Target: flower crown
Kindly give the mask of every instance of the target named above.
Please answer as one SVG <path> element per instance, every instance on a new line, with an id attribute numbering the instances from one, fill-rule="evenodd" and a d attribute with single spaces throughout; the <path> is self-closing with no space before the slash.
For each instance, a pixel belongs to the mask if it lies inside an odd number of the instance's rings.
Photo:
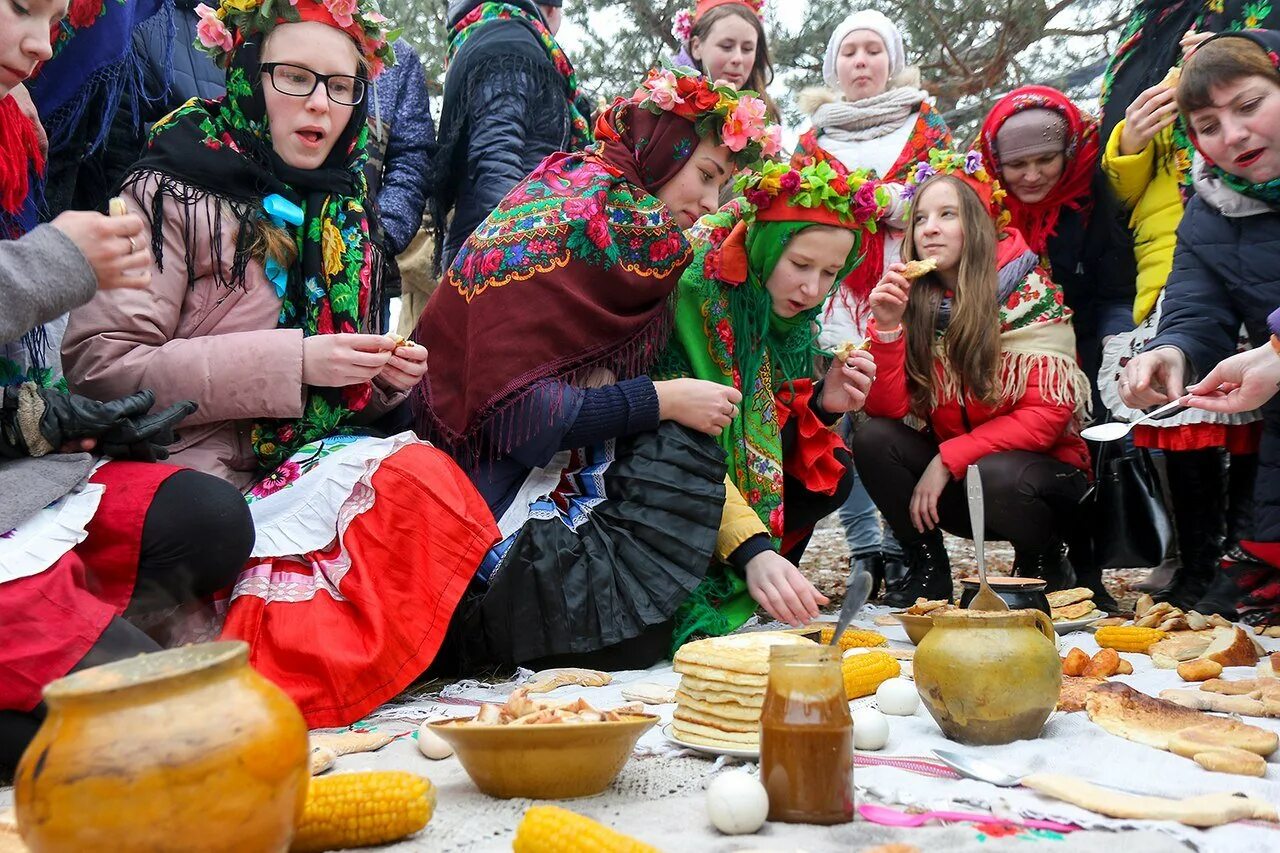
<path id="1" fill-rule="evenodd" d="M 700 137 L 713 135 L 734 153 L 734 162 L 740 166 L 752 164 L 764 157 L 774 157 L 780 152 L 782 143 L 781 127 L 768 120 L 766 104 L 754 92 L 716 85 L 692 69 L 682 68 L 651 69 L 632 101 L 655 115 L 670 112 L 694 122 Z"/>
<path id="2" fill-rule="evenodd" d="M 676 15 L 673 22 L 672 35 L 682 43 L 687 43 L 690 38 L 698 20 L 712 8 L 732 3 L 749 7 L 763 23 L 765 0 L 700 0 L 696 4 L 694 10 L 682 9 Z"/>
<path id="3" fill-rule="evenodd" d="M 392 44 L 400 36 L 401 30 L 390 28 L 388 19 L 380 13 L 376 0 L 220 0 L 216 10 L 203 3 L 195 7 L 200 20 L 197 26 L 197 46 L 213 58 L 216 64 L 225 68 L 234 49 L 249 36 L 269 34 L 278 24 L 312 21 L 334 26 L 352 37 L 365 61 L 369 64 L 371 77 L 375 77 L 395 61 Z"/>
<path id="4" fill-rule="evenodd" d="M 965 152 L 936 148 L 929 151 L 928 160 L 918 162 L 904 183 L 903 198 L 911 201 L 922 184 L 936 175 L 945 174 L 961 179 L 976 191 L 999 228 L 1005 227 L 1011 219 L 1011 214 L 1002 203 L 1007 194 L 996 177 L 986 170 L 981 152 L 974 150 Z"/>
<path id="5" fill-rule="evenodd" d="M 735 182 L 735 190 L 755 207 L 757 220 L 806 220 L 843 227 L 858 227 L 875 234 L 877 220 L 883 216 L 891 201 L 888 191 L 865 170 L 856 170 L 842 177 L 828 162 L 824 161 L 797 169 L 785 163 L 765 162 L 757 169 L 739 175 Z"/>

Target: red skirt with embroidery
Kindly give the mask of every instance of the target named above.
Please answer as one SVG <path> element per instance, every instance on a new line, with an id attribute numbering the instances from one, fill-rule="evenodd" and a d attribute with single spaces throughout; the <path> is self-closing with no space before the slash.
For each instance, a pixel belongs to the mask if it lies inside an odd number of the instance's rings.
<path id="1" fill-rule="evenodd" d="M 410 445 L 384 459 L 370 481 L 376 496 L 371 507 L 355 517 L 330 547 L 303 555 L 252 561 L 240 578 L 222 630 L 222 639 L 241 639 L 250 643 L 250 661 L 254 668 L 285 690 L 299 706 L 310 728 L 345 726 L 356 721 L 407 688 L 435 659 L 454 611 L 485 554 L 500 535 L 488 507 L 464 473 L 443 452 L 425 445 Z"/>
<path id="2" fill-rule="evenodd" d="M 1176 452 L 1223 447 L 1231 454 L 1248 455 L 1257 453 L 1262 432 L 1262 420 L 1245 424 L 1216 424 L 1210 423 L 1188 424 L 1171 427 L 1155 427 L 1144 425 L 1134 426 L 1133 433 L 1135 446 Z"/>
<path id="3" fill-rule="evenodd" d="M 87 528 L 88 537 L 46 571 L 0 584 L 0 709 L 28 711 L 38 705 L 44 685 L 63 676 L 86 655 L 114 617 L 122 615 L 130 600 L 135 584 L 144 520 L 159 487 L 168 477 L 182 469 L 171 465 L 133 462 L 111 462 L 96 470 L 90 481 L 106 487 L 98 509 Z"/>

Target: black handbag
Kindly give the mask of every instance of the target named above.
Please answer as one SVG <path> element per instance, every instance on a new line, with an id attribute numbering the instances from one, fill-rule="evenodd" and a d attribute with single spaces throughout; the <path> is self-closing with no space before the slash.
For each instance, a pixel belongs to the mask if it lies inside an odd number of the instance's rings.
<path id="1" fill-rule="evenodd" d="M 1154 568 L 1162 563 L 1173 536 L 1173 529 L 1167 513 L 1164 493 L 1152 459 L 1145 448 L 1127 447 L 1128 442 L 1121 440 L 1101 444 L 1097 452 L 1094 484 L 1082 499 L 1091 528 L 1094 546 L 1094 558 L 1099 569 L 1126 568 Z M 1117 454 L 1112 447 L 1121 448 Z"/>

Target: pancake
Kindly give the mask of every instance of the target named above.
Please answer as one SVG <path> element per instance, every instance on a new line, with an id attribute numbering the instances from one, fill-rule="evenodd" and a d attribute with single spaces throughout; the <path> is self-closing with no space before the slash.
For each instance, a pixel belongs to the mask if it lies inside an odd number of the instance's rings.
<path id="1" fill-rule="evenodd" d="M 1064 607 L 1052 608 L 1052 617 L 1056 620 L 1072 620 L 1082 618 L 1093 612 L 1096 608 L 1092 599 L 1087 599 L 1078 603 L 1068 605 Z"/>
<path id="2" fill-rule="evenodd" d="M 764 693 L 750 694 L 745 694 L 711 690 L 699 690 L 682 683 L 677 694 L 677 702 L 681 695 L 712 705 L 726 705 L 730 704 L 758 710 L 762 708 L 764 699 Z"/>
<path id="3" fill-rule="evenodd" d="M 702 732 L 692 731 L 683 727 L 681 723 L 678 721 L 673 724 L 672 731 L 679 739 L 689 743 L 725 749 L 749 749 L 758 747 L 759 743 L 758 737 L 751 739 L 735 739 L 714 737 Z"/>
<path id="4" fill-rule="evenodd" d="M 763 679 L 768 675 L 770 650 L 776 645 L 814 645 L 813 641 L 793 634 L 782 632 L 755 632 L 751 633 L 710 638 L 685 644 L 676 653 L 674 660 L 678 672 L 687 671 L 680 668 L 681 664 L 689 664 L 715 670 L 755 675 Z"/>
<path id="5" fill-rule="evenodd" d="M 759 732 L 728 732 L 677 719 L 672 724 L 673 730 L 680 738 L 696 743 L 705 743 L 710 740 L 712 745 L 723 746 L 738 748 L 757 747 L 759 743 Z"/>
<path id="6" fill-rule="evenodd" d="M 693 712 L 748 722 L 759 722 L 762 709 L 758 707 L 753 708 L 731 702 L 717 703 L 703 701 L 680 690 L 677 694 L 677 710 L 686 709 Z"/>
<path id="7" fill-rule="evenodd" d="M 717 693 L 730 694 L 740 697 L 740 701 L 755 698 L 761 702 L 767 685 L 737 684 L 724 681 L 703 679 L 691 674 L 683 674 L 679 687 L 697 695 L 704 693 Z"/>
<path id="8" fill-rule="evenodd" d="M 1075 588 L 1048 593 L 1047 596 L 1051 609 L 1055 609 L 1078 603 L 1093 597 L 1093 591 L 1082 587 Z"/>
<path id="9" fill-rule="evenodd" d="M 700 664 L 676 661 L 673 665 L 675 671 L 687 677 L 692 676 L 703 681 L 727 685 L 726 689 L 737 688 L 741 691 L 750 690 L 757 691 L 762 693 L 767 686 L 768 676 L 763 674 L 752 674 L 726 671 L 721 669 L 699 665 Z"/>
<path id="10" fill-rule="evenodd" d="M 721 736 L 725 733 L 753 733 L 758 735 L 760 724 L 759 720 L 738 720 L 720 716 L 714 713 L 704 713 L 679 704 L 674 714 L 674 719 L 686 724 L 697 725 L 709 730 L 713 730 L 723 734 L 714 736 Z"/>

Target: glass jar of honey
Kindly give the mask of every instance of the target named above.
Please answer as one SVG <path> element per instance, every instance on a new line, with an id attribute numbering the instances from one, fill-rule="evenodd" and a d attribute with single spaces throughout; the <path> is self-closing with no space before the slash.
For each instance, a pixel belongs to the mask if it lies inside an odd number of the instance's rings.
<path id="1" fill-rule="evenodd" d="M 817 644 L 809 646 L 773 646 L 770 655 L 770 669 L 761 720 L 761 777 L 769 796 L 769 821 L 826 825 L 851 822 L 854 808 L 852 722 L 843 686 L 840 649 Z"/>

